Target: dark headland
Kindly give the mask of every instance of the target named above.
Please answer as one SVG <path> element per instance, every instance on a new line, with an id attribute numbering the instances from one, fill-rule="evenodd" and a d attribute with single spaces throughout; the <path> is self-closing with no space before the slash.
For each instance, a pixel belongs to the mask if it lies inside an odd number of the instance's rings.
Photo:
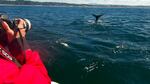
<path id="1" fill-rule="evenodd" d="M 41 5 L 54 6 L 60 6 L 58 5 L 63 6 L 69 6 L 74 4 L 61 3 L 53 2 L 41 2 L 27 1 L 2 1 L 0 0 L 0 4 L 3 5 Z"/>

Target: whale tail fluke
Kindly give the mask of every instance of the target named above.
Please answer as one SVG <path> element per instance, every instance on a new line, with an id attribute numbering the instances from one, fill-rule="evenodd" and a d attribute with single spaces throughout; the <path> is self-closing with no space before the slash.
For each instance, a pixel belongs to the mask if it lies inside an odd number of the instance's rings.
<path id="1" fill-rule="evenodd" d="M 92 14 L 95 18 L 95 23 L 97 23 L 99 19 L 99 18 L 103 16 L 103 14 L 95 15 L 97 14 Z"/>

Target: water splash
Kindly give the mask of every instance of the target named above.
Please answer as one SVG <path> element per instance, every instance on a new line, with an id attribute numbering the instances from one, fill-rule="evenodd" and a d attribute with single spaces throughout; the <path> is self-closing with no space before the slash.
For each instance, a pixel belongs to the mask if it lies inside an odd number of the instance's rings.
<path id="1" fill-rule="evenodd" d="M 83 68 L 87 71 L 85 72 L 90 72 L 96 69 L 98 69 L 98 62 L 94 62 L 85 67 Z"/>

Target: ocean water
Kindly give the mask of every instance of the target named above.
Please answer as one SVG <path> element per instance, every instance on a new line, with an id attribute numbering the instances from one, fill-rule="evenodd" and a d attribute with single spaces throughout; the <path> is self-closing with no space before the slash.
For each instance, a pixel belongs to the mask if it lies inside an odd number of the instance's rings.
<path id="1" fill-rule="evenodd" d="M 41 57 L 44 62 L 49 74 L 53 80 L 62 84 L 150 84 L 150 7 L 128 7 L 124 8 L 122 7 L 118 8 L 104 7 L 95 8 L 89 7 L 57 7 L 35 6 L 0 6 L 0 12 L 5 12 L 10 15 L 10 19 L 17 17 L 26 18 L 30 19 L 32 23 L 32 30 L 28 32 L 27 38 L 30 45 L 33 49 L 39 51 L 41 55 Z M 90 14 L 104 14 L 100 20 L 98 24 L 94 24 L 94 17 Z"/>

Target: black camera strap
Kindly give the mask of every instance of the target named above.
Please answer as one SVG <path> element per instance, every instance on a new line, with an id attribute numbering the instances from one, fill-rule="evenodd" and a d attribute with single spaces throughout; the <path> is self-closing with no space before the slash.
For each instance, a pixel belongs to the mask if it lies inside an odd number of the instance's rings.
<path id="1" fill-rule="evenodd" d="M 14 57 L 6 50 L 0 45 L 0 55 L 9 61 L 10 61 L 14 63 L 19 67 L 23 66 L 18 62 L 16 58 Z"/>
<path id="2" fill-rule="evenodd" d="M 26 63 L 26 59 L 25 48 L 24 42 L 21 31 L 20 31 L 18 27 L 19 36 L 20 34 L 20 39 L 21 43 L 20 43 L 18 38 L 18 42 L 21 44 L 19 45 L 23 45 L 21 47 L 23 51 L 23 54 L 24 58 L 23 62 Z"/>

